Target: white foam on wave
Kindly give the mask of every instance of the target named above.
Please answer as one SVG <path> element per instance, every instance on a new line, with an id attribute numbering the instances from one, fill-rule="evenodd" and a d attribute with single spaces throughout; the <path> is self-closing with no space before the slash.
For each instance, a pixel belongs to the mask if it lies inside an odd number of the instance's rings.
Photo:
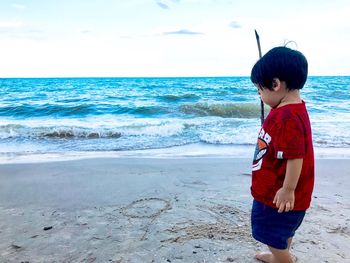
<path id="1" fill-rule="evenodd" d="M 151 136 L 166 137 L 179 135 L 187 129 L 191 129 L 205 141 L 212 143 L 209 137 L 213 138 L 222 136 L 224 132 L 228 138 L 231 132 L 234 136 L 246 128 L 256 132 L 257 120 L 226 119 L 218 117 L 200 117 L 188 119 L 174 118 L 167 118 L 149 119 L 143 118 L 139 119 L 135 118 L 119 119 L 115 117 L 107 118 L 105 115 L 102 119 L 92 118 L 88 120 L 84 120 L 60 119 L 56 121 L 51 119 L 45 120 L 0 120 L 0 138 L 4 139 L 16 137 L 32 138 L 43 137 L 62 137 L 95 138 L 97 137 L 102 138 L 115 137 L 114 134 L 119 134 L 129 136 Z M 223 138 L 218 141 L 225 143 L 232 143 L 231 139 L 225 140 Z"/>
<path id="2" fill-rule="evenodd" d="M 206 129 L 201 129 L 199 132 L 201 141 L 206 143 L 213 144 L 221 144 L 225 145 L 229 144 L 246 145 L 244 144 L 252 145 L 256 143 L 257 135 L 259 127 L 258 125 L 254 125 L 254 123 L 249 123 L 236 125 L 231 125 L 229 121 L 225 122 L 219 123 L 217 125 L 211 126 L 206 127 Z"/>

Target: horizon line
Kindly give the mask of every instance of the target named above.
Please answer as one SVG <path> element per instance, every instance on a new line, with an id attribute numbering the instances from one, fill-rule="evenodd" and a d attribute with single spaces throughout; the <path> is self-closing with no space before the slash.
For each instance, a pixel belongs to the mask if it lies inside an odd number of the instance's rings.
<path id="1" fill-rule="evenodd" d="M 117 79 L 128 78 L 160 78 L 158 79 L 165 78 L 235 78 L 239 77 L 244 78 L 248 78 L 251 76 L 247 75 L 232 75 L 228 76 L 41 76 L 43 77 L 38 76 L 28 77 L 30 76 L 24 77 L 0 77 L 0 80 L 7 79 L 87 79 L 92 78 L 90 79 L 105 78 L 113 78 Z M 311 75 L 307 77 L 350 77 L 350 75 Z"/>

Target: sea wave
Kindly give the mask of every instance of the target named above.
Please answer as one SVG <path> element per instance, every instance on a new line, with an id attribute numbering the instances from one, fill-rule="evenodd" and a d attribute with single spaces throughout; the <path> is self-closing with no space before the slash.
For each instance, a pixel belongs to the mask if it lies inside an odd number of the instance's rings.
<path id="1" fill-rule="evenodd" d="M 244 103 L 211 103 L 205 102 L 207 103 L 202 103 L 188 104 L 182 105 L 180 109 L 183 113 L 191 115 L 199 116 L 203 117 L 204 116 L 215 116 L 227 118 L 259 118 L 260 109 L 258 104 Z"/>
<path id="2" fill-rule="evenodd" d="M 74 126 L 30 126 L 18 124 L 14 124 L 0 125 L 0 139 L 11 139 L 22 138 L 39 139 L 44 138 L 53 139 L 57 138 L 68 139 L 91 139 L 102 138 L 106 139 L 111 138 L 115 139 L 124 136 L 133 137 L 131 136 L 158 137 L 167 137 L 179 135 L 186 129 L 190 127 L 180 123 L 164 122 L 163 123 L 145 124 L 128 124 L 124 126 L 116 127 L 93 127 L 93 128 Z"/>
<path id="3" fill-rule="evenodd" d="M 113 114 L 114 115 L 126 114 L 135 115 L 149 116 L 169 113 L 172 111 L 171 108 L 158 105 L 153 105 L 127 106 L 115 104 L 110 104 L 106 103 L 102 104 L 96 103 L 92 104 L 90 103 L 88 104 L 71 105 L 69 104 L 48 104 L 38 105 L 34 104 L 30 105 L 25 104 L 23 105 L 11 105 L 0 107 L 0 116 L 20 118 L 35 117 L 85 117 L 91 115 Z"/>
<path id="4" fill-rule="evenodd" d="M 82 104 L 78 105 L 56 104 L 22 104 L 18 105 L 9 105 L 0 107 L 0 116 L 23 118 L 31 117 L 54 116 L 60 117 L 63 116 L 85 116 L 91 114 L 95 114 L 97 110 L 97 106 L 93 104 Z"/>
<path id="5" fill-rule="evenodd" d="M 117 138 L 121 137 L 121 133 L 112 131 L 104 132 L 84 131 L 71 129 L 66 130 L 62 129 L 64 130 L 59 130 L 46 133 L 42 134 L 43 137 L 56 138 L 85 138 L 89 139 L 89 138 L 93 139 L 98 138 Z"/>
<path id="6" fill-rule="evenodd" d="M 258 104 L 244 103 L 213 103 L 205 102 L 181 104 L 172 103 L 166 104 L 159 104 L 155 105 L 149 102 L 143 104 L 137 105 L 132 104 L 128 105 L 116 104 L 100 103 L 86 103 L 77 105 L 65 104 L 45 104 L 39 105 L 33 104 L 9 105 L 0 107 L 0 116 L 19 118 L 56 117 L 73 117 L 77 118 L 89 116 L 94 116 L 110 114 L 118 116 L 119 115 L 125 114 L 133 116 L 150 117 L 157 117 L 164 115 L 172 114 L 175 116 L 183 115 L 188 116 L 188 115 L 201 117 L 206 116 L 214 116 L 228 118 L 258 118 L 260 109 Z"/>
<path id="7" fill-rule="evenodd" d="M 134 122 L 119 124 L 119 126 L 110 126 L 106 127 L 94 125 L 90 127 L 57 125 L 59 126 L 41 126 L 37 121 L 38 127 L 32 123 L 27 125 L 14 123 L 10 124 L 0 125 L 0 152 L 45 151 L 60 151 L 64 150 L 73 151 L 117 151 L 167 148 L 185 144 L 202 143 L 210 145 L 255 145 L 259 127 L 259 121 L 254 119 L 226 119 L 215 117 L 208 118 L 178 119 L 159 120 L 148 123 Z M 349 147 L 349 134 L 344 134 L 340 136 L 327 135 L 321 131 L 317 130 L 317 124 L 314 134 L 314 147 L 321 147 L 329 148 L 340 147 Z"/>
<path id="8" fill-rule="evenodd" d="M 161 99 L 172 102 L 176 101 L 191 100 L 196 100 L 201 98 L 198 95 L 194 94 L 184 94 L 178 95 L 168 94 L 170 95 L 165 95 L 161 96 Z"/>
<path id="9" fill-rule="evenodd" d="M 89 139 L 98 138 L 117 138 L 121 137 L 121 133 L 110 129 L 92 129 L 81 127 L 66 127 L 62 126 L 58 127 L 31 127 L 23 125 L 17 124 L 9 124 L 7 125 L 0 125 L 0 139 L 21 138 L 38 138 L 36 139 L 45 138 L 63 138 L 67 139 L 74 138 L 85 138 Z"/>

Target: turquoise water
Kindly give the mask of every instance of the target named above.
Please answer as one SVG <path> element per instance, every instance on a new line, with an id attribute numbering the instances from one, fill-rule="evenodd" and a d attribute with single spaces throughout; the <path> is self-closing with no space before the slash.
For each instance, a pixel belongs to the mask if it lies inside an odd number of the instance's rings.
<path id="1" fill-rule="evenodd" d="M 238 145 L 254 145 L 260 125 L 260 102 L 255 88 L 248 77 L 214 77 L 210 78 L 74 78 L 30 79 L 0 79 L 0 157 L 19 154 L 123 151 L 154 149 L 162 149 L 170 147 L 196 144 L 221 146 Z M 350 148 L 350 77 L 310 77 L 302 91 L 302 97 L 306 101 L 313 127 L 314 145 L 327 148 Z"/>

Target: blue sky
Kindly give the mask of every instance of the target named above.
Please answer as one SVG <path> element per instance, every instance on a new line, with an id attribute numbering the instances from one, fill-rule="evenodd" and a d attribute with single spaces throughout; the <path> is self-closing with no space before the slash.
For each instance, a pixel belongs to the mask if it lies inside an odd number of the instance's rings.
<path id="1" fill-rule="evenodd" d="M 288 40 L 295 41 L 290 46 L 303 52 L 309 60 L 309 75 L 350 75 L 350 5 L 347 0 L 322 1 L 310 0 L 279 1 L 237 0 L 85 0 L 21 0 L 0 0 L 0 77 L 68 77 L 111 76 L 115 77 L 152 76 L 247 76 L 258 55 L 254 33 L 255 28 L 260 34 L 263 53 L 275 46 L 284 44 Z"/>

